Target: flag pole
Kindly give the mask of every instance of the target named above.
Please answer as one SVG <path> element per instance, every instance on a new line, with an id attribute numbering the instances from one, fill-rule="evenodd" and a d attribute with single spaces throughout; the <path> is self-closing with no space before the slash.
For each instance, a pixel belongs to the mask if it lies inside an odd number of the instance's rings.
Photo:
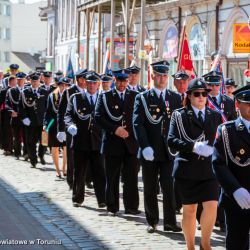
<path id="1" fill-rule="evenodd" d="M 180 68 L 180 63 L 181 53 L 183 49 L 184 37 L 186 25 L 187 16 L 187 12 L 185 12 L 185 18 L 183 23 L 183 27 L 180 41 L 179 41 L 181 45 L 182 46 L 179 46 L 178 60 L 177 71 L 181 70 L 180 69 L 179 66 Z"/>

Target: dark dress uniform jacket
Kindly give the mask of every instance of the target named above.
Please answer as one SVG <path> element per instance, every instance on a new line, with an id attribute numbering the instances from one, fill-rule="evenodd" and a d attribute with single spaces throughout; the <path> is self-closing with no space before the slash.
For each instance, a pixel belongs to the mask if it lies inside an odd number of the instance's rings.
<path id="1" fill-rule="evenodd" d="M 217 105 L 224 114 L 228 121 L 233 120 L 237 118 L 237 113 L 235 109 L 235 104 L 233 100 L 229 97 L 223 94 L 221 94 L 220 97 L 220 103 Z M 209 96 L 210 100 L 214 101 L 210 98 Z"/>
<path id="2" fill-rule="evenodd" d="M 169 153 L 167 140 L 167 136 L 172 112 L 176 109 L 181 108 L 181 99 L 180 95 L 170 90 L 166 90 L 165 99 L 167 104 L 162 102 L 158 97 L 154 90 L 152 89 L 139 94 L 136 98 L 134 109 L 133 122 L 136 137 L 140 147 L 139 157 L 141 157 L 141 150 L 147 147 L 152 147 L 154 151 L 154 159 L 157 161 L 165 161 L 167 158 L 172 159 L 172 157 Z M 162 115 L 162 120 L 156 124 L 155 123 Z M 145 100 L 146 110 L 143 104 L 143 98 Z M 149 114 L 151 120 L 150 121 L 146 113 L 149 112 L 148 116 Z"/>
<path id="3" fill-rule="evenodd" d="M 140 92 L 140 93 L 145 91 L 146 89 L 139 84 L 135 87 L 137 88 L 133 91 L 137 91 Z M 134 90 L 129 86 L 129 84 L 127 88 L 131 90 Z"/>
<path id="4" fill-rule="evenodd" d="M 6 110 L 6 106 L 5 104 L 7 92 L 10 88 L 9 85 L 8 87 L 1 89 L 0 94 L 0 107 L 1 111 Z"/>
<path id="5" fill-rule="evenodd" d="M 223 124 L 219 126 L 214 145 L 214 152 L 212 161 L 214 170 L 217 178 L 222 187 L 222 202 L 226 201 L 236 204 L 233 198 L 233 193 L 238 189 L 242 187 L 246 189 L 250 192 L 250 135 L 247 129 L 239 117 L 238 119 Z"/>
<path id="6" fill-rule="evenodd" d="M 198 139 L 204 132 L 204 136 L 202 141 L 208 140 L 208 145 L 212 146 L 215 138 L 217 127 L 221 124 L 222 120 L 221 116 L 218 112 L 206 107 L 205 112 L 205 120 L 203 124 L 200 123 L 196 115 L 191 106 L 188 106 L 175 111 L 172 116 L 170 128 L 168 136 L 168 144 L 171 150 L 179 152 L 175 158 L 173 174 L 174 178 L 182 178 L 195 180 L 199 180 L 214 179 L 215 177 L 212 169 L 211 162 L 211 157 L 206 157 L 200 156 L 192 152 L 194 145 L 194 140 Z M 186 133 L 186 136 L 183 134 Z M 182 132 L 184 129 L 184 133 Z"/>
<path id="7" fill-rule="evenodd" d="M 64 118 L 67 107 L 67 105 L 71 96 L 72 95 L 79 92 L 79 90 L 75 84 L 67 89 L 65 89 L 62 95 L 58 109 L 58 113 L 57 117 L 58 123 L 58 132 L 65 132 L 65 127 Z"/>
<path id="8" fill-rule="evenodd" d="M 51 126 L 50 125 L 49 131 L 54 134 L 57 134 L 57 116 L 58 108 L 60 101 L 60 97 L 61 99 L 59 92 L 53 93 L 55 92 L 49 94 L 51 95 L 48 96 L 47 105 L 47 109 L 44 118 L 44 126 L 46 126 L 47 127 L 52 119 L 54 119 L 54 121 Z"/>
<path id="9" fill-rule="evenodd" d="M 13 111 L 17 113 L 19 112 L 19 103 L 21 96 L 21 92 L 19 88 L 17 87 L 12 87 L 14 88 L 10 88 L 7 92 L 6 99 L 6 107 L 9 113 L 13 112 Z M 23 125 L 21 119 L 19 113 L 17 117 L 11 117 L 11 119 L 10 124 L 16 126 L 21 126 Z"/>
<path id="10" fill-rule="evenodd" d="M 97 103 L 95 111 L 95 117 L 97 122 L 105 131 L 103 138 L 102 145 L 102 153 L 116 156 L 120 156 L 124 155 L 124 142 L 127 149 L 130 154 L 136 154 L 138 150 L 138 145 L 135 139 L 133 130 L 132 121 L 133 110 L 135 98 L 138 92 L 127 89 L 126 90 L 124 98 L 124 103 L 122 104 L 120 97 L 115 89 L 110 90 L 110 91 L 100 94 Z M 115 135 L 116 129 L 121 126 L 125 126 L 129 134 L 128 138 L 123 139 Z"/>
<path id="11" fill-rule="evenodd" d="M 83 93 L 77 93 L 71 96 L 70 100 L 68 104 L 65 116 L 65 123 L 67 130 L 69 126 L 74 125 L 77 127 L 77 134 L 73 137 L 73 141 L 72 146 L 74 150 L 93 151 L 100 151 L 101 145 L 101 128 L 97 124 L 94 118 L 94 107 L 90 103 L 85 92 Z"/>
<path id="12" fill-rule="evenodd" d="M 40 87 L 47 91 L 48 93 L 48 95 L 54 91 L 57 87 L 54 85 L 53 84 L 49 85 L 49 88 L 46 88 L 48 87 L 44 84 L 43 83 Z"/>
<path id="13" fill-rule="evenodd" d="M 30 126 L 33 127 L 39 126 L 43 126 L 43 122 L 44 116 L 46 110 L 48 93 L 47 92 L 47 91 L 40 87 L 38 89 L 38 94 L 34 93 L 32 87 L 27 87 L 29 88 L 25 88 L 22 92 L 20 101 L 19 106 L 19 110 L 21 118 L 22 119 L 29 118 L 31 122 Z"/>

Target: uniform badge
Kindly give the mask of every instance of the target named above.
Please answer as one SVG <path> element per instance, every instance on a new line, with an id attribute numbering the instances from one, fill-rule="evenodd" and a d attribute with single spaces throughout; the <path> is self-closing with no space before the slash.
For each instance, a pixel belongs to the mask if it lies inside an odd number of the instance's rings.
<path id="1" fill-rule="evenodd" d="M 151 116 L 154 118 L 152 119 L 156 119 L 157 116 L 155 115 Z"/>
<path id="2" fill-rule="evenodd" d="M 159 107 L 158 109 L 157 107 L 156 112 L 159 113 L 160 111 Z"/>
<path id="3" fill-rule="evenodd" d="M 239 131 L 243 131 L 244 130 L 244 126 L 241 122 L 241 124 L 239 124 L 238 129 Z"/>
<path id="4" fill-rule="evenodd" d="M 115 109 L 118 109 L 118 105 L 115 105 Z"/>
<path id="5" fill-rule="evenodd" d="M 239 158 L 241 157 L 236 156 L 235 159 L 238 161 L 242 160 Z"/>
<path id="6" fill-rule="evenodd" d="M 241 150 L 239 151 L 241 155 L 245 154 L 245 150 L 242 148 L 243 149 L 239 149 Z"/>

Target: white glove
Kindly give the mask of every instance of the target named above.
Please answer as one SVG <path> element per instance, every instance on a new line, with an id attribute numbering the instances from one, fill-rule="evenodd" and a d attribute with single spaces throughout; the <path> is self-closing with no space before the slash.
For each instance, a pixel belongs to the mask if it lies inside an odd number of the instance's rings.
<path id="1" fill-rule="evenodd" d="M 64 132 L 59 132 L 58 131 L 57 136 L 58 141 L 62 143 L 64 141 L 66 141 L 66 133 Z"/>
<path id="2" fill-rule="evenodd" d="M 22 119 L 24 120 L 22 121 L 25 126 L 29 126 L 31 122 L 29 118 L 24 118 L 26 119 Z"/>
<path id="3" fill-rule="evenodd" d="M 234 197 L 239 206 L 243 209 L 250 209 L 250 193 L 244 188 L 240 188 L 236 190 L 233 194 Z"/>
<path id="4" fill-rule="evenodd" d="M 152 148 L 151 147 L 147 147 L 143 149 L 142 154 L 145 160 L 149 161 L 153 161 L 154 159 L 154 152 Z"/>
<path id="5" fill-rule="evenodd" d="M 197 154 L 202 156 L 207 157 L 213 154 L 213 147 L 207 145 L 208 143 L 208 141 L 203 141 L 205 142 L 195 142 L 194 149 L 193 147 L 193 152 Z"/>
<path id="6" fill-rule="evenodd" d="M 75 125 L 71 125 L 70 127 L 69 125 L 68 132 L 73 136 L 75 136 L 77 133 L 77 127 Z"/>

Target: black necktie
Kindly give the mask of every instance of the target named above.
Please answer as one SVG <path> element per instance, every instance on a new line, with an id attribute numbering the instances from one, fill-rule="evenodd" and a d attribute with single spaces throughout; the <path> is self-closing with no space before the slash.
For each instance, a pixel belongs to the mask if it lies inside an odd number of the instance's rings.
<path id="1" fill-rule="evenodd" d="M 124 98 L 123 97 L 123 93 L 121 93 L 120 96 L 120 98 L 123 104 Z"/>
<path id="2" fill-rule="evenodd" d="M 93 99 L 93 96 L 91 94 L 90 98 L 90 102 L 91 106 L 95 106 Z"/>
<path id="3" fill-rule="evenodd" d="M 181 95 L 181 100 L 183 103 L 185 96 L 185 94 L 183 92 Z"/>
<path id="4" fill-rule="evenodd" d="M 164 104 L 163 92 L 161 92 L 160 95 L 160 99 Z"/>
<path id="5" fill-rule="evenodd" d="M 212 97 L 212 99 L 215 105 L 218 106 L 217 99 L 216 97 Z"/>
<path id="6" fill-rule="evenodd" d="M 204 122 L 202 114 L 202 111 L 199 111 L 198 114 L 198 118 L 199 122 L 203 125 Z"/>

